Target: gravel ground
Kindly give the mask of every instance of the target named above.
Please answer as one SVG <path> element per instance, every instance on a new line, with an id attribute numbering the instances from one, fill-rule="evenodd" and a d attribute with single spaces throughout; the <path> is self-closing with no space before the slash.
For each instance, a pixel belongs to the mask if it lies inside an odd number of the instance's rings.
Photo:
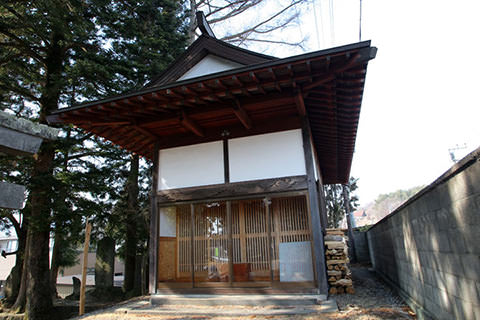
<path id="1" fill-rule="evenodd" d="M 372 271 L 369 271 L 369 266 L 357 264 L 350 266 L 352 271 L 355 294 L 345 294 L 332 296 L 337 302 L 339 309 L 338 315 L 331 319 L 357 319 L 361 320 L 372 319 L 417 319 L 412 315 L 414 314 L 411 310 L 399 296 Z"/>
<path id="2" fill-rule="evenodd" d="M 283 307 L 251 307 L 225 306 L 219 307 L 197 306 L 164 306 L 161 310 L 169 310 L 171 314 L 139 313 L 131 313 L 126 308 L 122 309 L 122 305 L 129 305 L 123 303 L 114 308 L 95 312 L 76 319 L 89 320 L 171 320 L 186 319 L 190 320 L 211 319 L 239 319 L 243 320 L 250 319 L 283 319 L 306 320 L 310 319 L 341 320 L 377 320 L 416 319 L 412 312 L 399 296 L 393 291 L 372 272 L 368 271 L 368 267 L 363 265 L 351 265 L 354 282 L 355 294 L 334 295 L 329 298 L 336 300 L 339 308 L 339 312 L 329 313 L 320 313 L 321 307 L 314 306 L 304 307 Z M 275 309 L 285 309 L 296 314 L 284 315 L 275 315 Z M 227 312 L 231 311 L 237 312 L 237 316 L 219 315 L 222 310 Z M 146 303 L 145 300 L 137 299 L 137 303 Z M 245 315 L 239 317 L 238 312 Z M 319 308 L 317 313 L 314 309 Z"/>

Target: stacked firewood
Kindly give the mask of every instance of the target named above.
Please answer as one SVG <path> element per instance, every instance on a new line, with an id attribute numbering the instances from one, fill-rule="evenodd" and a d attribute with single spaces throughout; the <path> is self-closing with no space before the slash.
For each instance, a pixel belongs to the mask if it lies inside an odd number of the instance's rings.
<path id="1" fill-rule="evenodd" d="M 353 294 L 354 290 L 350 270 L 348 266 L 349 261 L 348 254 L 348 237 L 345 236 L 345 232 L 339 229 L 327 229 L 327 233 L 324 238 L 326 259 L 328 280 L 330 286 L 329 293 L 332 294 L 339 294 L 346 293 Z"/>

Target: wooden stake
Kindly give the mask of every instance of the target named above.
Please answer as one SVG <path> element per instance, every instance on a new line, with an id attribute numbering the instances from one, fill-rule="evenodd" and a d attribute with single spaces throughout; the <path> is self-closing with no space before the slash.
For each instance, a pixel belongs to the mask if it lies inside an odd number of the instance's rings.
<path id="1" fill-rule="evenodd" d="M 87 221 L 86 225 L 85 234 L 84 250 L 83 255 L 83 259 L 82 276 L 80 292 L 79 314 L 79 316 L 83 315 L 85 311 L 85 298 L 86 282 L 86 278 L 88 259 L 88 254 L 90 238 L 91 228 L 92 228 L 91 224 Z"/>

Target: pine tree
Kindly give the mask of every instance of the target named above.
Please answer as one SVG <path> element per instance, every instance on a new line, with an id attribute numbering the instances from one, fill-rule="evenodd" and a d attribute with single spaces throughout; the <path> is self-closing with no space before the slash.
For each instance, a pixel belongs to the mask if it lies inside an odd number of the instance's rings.
<path id="1" fill-rule="evenodd" d="M 143 1 L 134 1 L 130 0 L 112 4 L 108 9 L 108 14 L 102 16 L 105 36 L 109 39 L 114 53 L 109 55 L 116 66 L 123 65 L 124 67 L 116 70 L 117 79 L 115 81 L 117 91 L 124 91 L 141 88 L 155 76 L 159 74 L 178 56 L 185 50 L 187 37 L 185 28 L 183 7 L 181 1 L 170 0 L 166 1 L 153 0 Z M 126 197 L 116 205 L 116 212 L 122 212 L 120 220 L 123 224 L 123 238 L 119 239 L 124 244 L 125 272 L 124 291 L 129 292 L 135 289 L 134 280 L 142 270 L 137 270 L 135 261 L 140 249 L 145 251 L 147 229 L 144 228 L 145 223 L 138 224 L 137 221 L 143 221 L 139 204 L 139 188 L 138 184 L 140 168 L 138 155 L 129 156 L 130 169 L 124 189 Z M 134 294 L 140 294 L 140 290 L 135 290 Z"/>
<path id="2" fill-rule="evenodd" d="M 0 4 L 0 102 L 2 110 L 7 108 L 18 115 L 34 119 L 41 123 L 46 123 L 46 116 L 63 104 L 72 105 L 82 100 L 115 94 L 143 86 L 153 74 L 157 74 L 185 48 L 185 37 L 182 33 L 181 5 L 180 1 L 76 1 L 40 0 Z M 107 193 L 110 204 L 120 192 L 121 186 L 117 180 L 113 184 L 117 190 L 97 191 L 93 183 L 82 183 L 79 173 L 90 178 L 97 176 L 93 181 L 105 183 L 107 179 L 104 172 L 112 171 L 104 167 L 100 168 L 88 159 L 104 155 L 107 149 L 95 151 L 82 150 L 82 144 L 89 136 L 77 131 L 66 139 L 55 143 L 45 143 L 32 165 L 29 184 L 30 194 L 28 209 L 22 211 L 31 228 L 28 232 L 29 254 L 27 261 L 28 283 L 27 301 L 29 317 L 35 319 L 50 313 L 51 308 L 48 260 L 48 241 L 52 224 L 55 238 L 54 256 L 51 273 L 52 281 L 63 258 L 58 254 L 66 251 L 66 246 L 74 243 L 72 235 L 84 216 L 96 215 L 97 221 L 106 220 L 104 212 L 108 209 L 108 200 L 98 206 L 79 195 L 86 187 L 90 194 Z M 21 307 L 24 294 L 19 296 L 16 306 Z M 55 149 L 60 151 L 55 157 Z M 127 158 L 125 154 L 119 158 Z"/>
<path id="3" fill-rule="evenodd" d="M 103 1 L 83 1 L 38 0 L 30 1 L 0 3 L 0 65 L 0 102 L 15 111 L 20 115 L 34 116 L 39 123 L 46 124 L 46 116 L 65 102 L 69 66 L 77 62 L 78 58 L 84 51 L 97 52 L 103 49 L 97 39 L 97 31 L 95 23 L 96 10 L 100 8 Z M 22 291 L 17 298 L 16 306 L 22 308 L 23 300 L 26 295 L 26 306 L 29 319 L 43 319 L 50 317 L 52 309 L 49 262 L 49 249 L 50 227 L 52 216 L 52 206 L 54 177 L 55 142 L 44 142 L 32 165 L 29 187 L 29 214 L 24 216 L 28 224 L 23 280 L 25 295 Z"/>

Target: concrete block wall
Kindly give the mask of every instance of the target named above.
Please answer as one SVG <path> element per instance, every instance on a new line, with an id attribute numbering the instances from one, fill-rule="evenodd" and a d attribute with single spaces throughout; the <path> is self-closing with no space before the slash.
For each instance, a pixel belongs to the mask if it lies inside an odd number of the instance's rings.
<path id="1" fill-rule="evenodd" d="M 395 211 L 368 230 L 367 235 L 372 263 L 376 271 L 389 282 L 395 286 L 417 312 L 420 318 L 449 319 L 480 319 L 480 156 L 480 147 L 463 159 L 433 183 L 421 191 Z"/>
<path id="2" fill-rule="evenodd" d="M 357 261 L 360 262 L 366 263 L 370 262 L 370 259 L 368 246 L 366 232 L 354 229 L 353 231 L 353 235 L 355 246 L 355 253 Z"/>

